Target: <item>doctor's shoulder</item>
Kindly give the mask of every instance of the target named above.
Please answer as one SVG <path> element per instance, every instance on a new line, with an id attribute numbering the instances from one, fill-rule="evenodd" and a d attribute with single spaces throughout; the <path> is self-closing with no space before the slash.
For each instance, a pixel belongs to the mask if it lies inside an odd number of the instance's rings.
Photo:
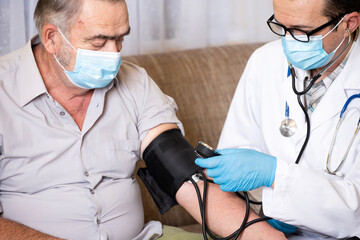
<path id="1" fill-rule="evenodd" d="M 255 50 L 252 57 L 263 59 L 266 61 L 270 61 L 273 62 L 277 60 L 278 60 L 279 57 L 285 57 L 281 43 L 281 40 L 279 39 L 267 43 Z"/>
<path id="2" fill-rule="evenodd" d="M 283 69 L 283 65 L 286 64 L 286 59 L 281 43 L 281 39 L 273 41 L 267 43 L 255 50 L 249 59 L 248 62 L 249 67 L 252 69 L 251 73 L 256 75 L 260 74 L 261 76 L 265 71 L 268 75 L 271 71 L 273 74 L 275 69 Z"/>

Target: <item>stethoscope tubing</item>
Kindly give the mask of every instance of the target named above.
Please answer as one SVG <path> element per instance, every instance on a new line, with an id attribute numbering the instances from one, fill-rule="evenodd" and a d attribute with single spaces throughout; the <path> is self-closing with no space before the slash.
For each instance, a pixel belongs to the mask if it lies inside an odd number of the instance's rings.
<path id="1" fill-rule="evenodd" d="M 301 108 L 304 113 L 307 125 L 307 131 L 305 140 L 301 149 L 296 159 L 295 163 L 298 164 L 305 150 L 308 143 L 310 137 L 311 127 L 310 118 L 307 112 L 307 110 L 303 104 L 301 100 L 301 96 L 305 95 L 311 89 L 314 84 L 322 75 L 325 72 L 343 55 L 350 45 L 352 40 L 351 33 L 349 29 L 347 29 L 347 30 L 349 34 L 349 38 L 348 42 L 346 46 L 336 58 L 330 62 L 331 63 L 327 66 L 319 73 L 312 79 L 308 87 L 307 87 L 302 91 L 297 91 L 296 86 L 296 76 L 295 71 L 291 64 L 289 62 L 290 73 L 292 77 L 292 86 L 293 92 L 297 95 L 297 99 L 299 104 Z"/>
<path id="2" fill-rule="evenodd" d="M 349 35 L 349 39 L 347 44 L 346 46 L 336 58 L 329 63 L 327 67 L 324 68 L 321 72 L 314 76 L 309 85 L 302 91 L 297 91 L 296 86 L 294 79 L 296 76 L 294 68 L 289 64 L 291 74 L 293 79 L 292 86 L 293 90 L 296 95 L 300 95 L 300 96 L 305 94 L 311 89 L 314 84 L 322 75 L 325 72 L 343 55 L 350 45 L 351 43 L 351 33 L 349 29 L 345 29 L 347 30 Z"/>
<path id="3" fill-rule="evenodd" d="M 360 98 L 360 94 L 354 94 L 346 101 L 341 111 L 338 123 L 337 124 L 330 146 L 326 162 L 326 166 L 325 171 L 330 174 L 339 176 L 343 176 L 343 174 L 339 172 L 338 171 L 347 157 L 347 156 L 354 141 L 354 140 L 358 133 L 360 128 L 360 117 L 359 119 L 354 133 L 349 143 L 340 163 L 335 170 L 331 171 L 329 165 L 330 161 L 334 145 L 335 145 L 337 135 L 341 125 L 344 119 L 344 113 L 345 113 L 348 106 L 351 102 L 352 100 L 356 98 Z"/>
<path id="4" fill-rule="evenodd" d="M 355 98 L 360 98 L 360 94 L 355 94 L 353 95 L 347 100 L 342 109 L 340 115 L 340 119 L 342 119 L 343 115 L 345 112 L 347 108 L 351 101 Z"/>

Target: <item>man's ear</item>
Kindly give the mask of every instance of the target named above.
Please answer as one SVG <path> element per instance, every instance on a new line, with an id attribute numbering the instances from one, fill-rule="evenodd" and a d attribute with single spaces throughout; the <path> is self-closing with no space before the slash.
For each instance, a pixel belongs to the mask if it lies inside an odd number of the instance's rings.
<path id="1" fill-rule="evenodd" d="M 360 23 L 360 16 L 358 12 L 352 12 L 346 16 L 346 18 L 344 22 L 346 23 L 346 28 L 350 30 L 351 34 L 352 33 L 359 27 Z M 344 37 L 348 37 L 348 32 L 346 31 L 345 35 L 347 35 Z"/>
<path id="2" fill-rule="evenodd" d="M 42 29 L 42 42 L 45 48 L 50 54 L 54 54 L 57 53 L 57 48 L 60 46 L 56 46 L 56 43 L 58 43 L 62 40 L 58 39 L 61 38 L 61 37 L 56 26 L 52 24 L 46 24 Z"/>

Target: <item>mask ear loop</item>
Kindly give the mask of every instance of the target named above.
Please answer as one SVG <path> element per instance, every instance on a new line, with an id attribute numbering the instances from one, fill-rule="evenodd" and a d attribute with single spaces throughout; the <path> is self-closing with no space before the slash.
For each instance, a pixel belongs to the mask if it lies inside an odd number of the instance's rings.
<path id="1" fill-rule="evenodd" d="M 74 47 L 68 40 L 65 36 L 60 29 L 59 27 L 58 30 L 58 31 L 64 40 L 77 52 L 78 50 L 74 48 Z"/>
<path id="2" fill-rule="evenodd" d="M 67 71 L 59 61 L 57 57 L 56 57 L 54 53 L 53 56 L 62 69 L 66 72 Z"/>
<path id="3" fill-rule="evenodd" d="M 347 15 L 347 13 L 332 29 L 326 34 L 322 37 L 319 39 L 324 39 L 326 37 L 332 32 L 340 25 Z"/>
<path id="4" fill-rule="evenodd" d="M 58 31 L 62 37 L 64 41 L 65 40 L 75 51 L 76 52 L 78 52 L 78 50 L 74 48 L 74 47 L 68 40 L 65 36 L 60 29 L 60 28 L 57 27 Z M 54 53 L 53 56 L 57 62 L 65 72 L 67 71 L 64 67 L 60 62 L 56 56 L 55 55 Z"/>
<path id="5" fill-rule="evenodd" d="M 347 30 L 349 35 L 349 39 L 347 44 L 345 48 L 342 51 L 335 59 L 331 61 L 329 65 L 322 70 L 318 75 L 320 75 L 319 77 L 333 65 L 345 52 L 349 47 L 351 43 L 352 39 L 351 32 L 347 27 L 346 31 Z M 343 44 L 341 43 L 336 50 L 337 52 L 337 49 Z M 344 42 L 345 38 L 344 38 L 342 42 Z"/>
<path id="6" fill-rule="evenodd" d="M 298 92 L 295 86 L 295 71 L 293 67 L 289 63 L 291 73 L 293 80 L 293 91 L 294 91 L 296 95 L 303 95 L 307 93 L 312 87 L 315 82 L 321 77 L 323 73 L 327 71 L 345 52 L 347 50 L 351 43 L 352 38 L 350 30 L 347 27 L 346 31 L 347 30 L 349 34 L 349 38 L 348 42 L 346 46 L 342 51 L 335 59 L 331 61 L 329 65 L 326 67 L 312 79 L 308 87 L 305 90 Z M 343 44 L 341 43 L 336 50 Z M 343 42 L 345 39 L 344 37 Z"/>

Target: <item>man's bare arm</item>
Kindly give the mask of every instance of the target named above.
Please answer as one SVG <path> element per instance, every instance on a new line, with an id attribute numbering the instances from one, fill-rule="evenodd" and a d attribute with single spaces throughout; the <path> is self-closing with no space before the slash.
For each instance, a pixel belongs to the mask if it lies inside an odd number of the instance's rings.
<path id="1" fill-rule="evenodd" d="M 245 202 L 234 194 L 235 193 L 224 192 L 215 184 L 209 183 L 208 187 L 206 207 L 206 221 L 209 228 L 216 234 L 223 237 L 228 236 L 239 228 L 245 215 L 246 207 Z M 197 195 L 194 187 L 191 183 L 185 182 L 180 188 L 176 194 L 176 201 L 183 207 L 201 224 L 201 216 L 198 203 Z M 286 239 L 283 233 L 278 231 L 270 226 L 267 222 L 261 222 L 252 225 L 245 230 L 241 236 L 241 239 L 249 239 L 253 240 L 260 239 L 275 239 L 277 240 Z M 167 130 L 177 128 L 177 124 L 162 124 L 150 130 L 141 144 L 141 152 L 143 152 L 146 148 L 158 135 Z M 259 217 L 252 211 L 250 212 L 249 221 L 250 221 Z M 204 181 L 200 181 L 197 183 L 202 194 Z"/>
<path id="2" fill-rule="evenodd" d="M 221 237 L 225 237 L 231 234 L 241 226 L 245 214 L 246 208 L 245 202 L 233 193 L 227 192 L 223 192 L 218 185 L 211 183 L 208 184 L 206 207 L 206 222 L 210 230 Z M 176 197 L 177 202 L 189 212 L 197 221 L 201 223 L 201 217 L 198 203 L 198 199 L 193 185 L 191 183 L 185 182 L 177 192 Z M 272 239 L 277 240 L 286 239 L 283 233 L 278 231 L 272 227 L 266 222 L 262 221 L 254 224 L 245 229 L 240 239 L 249 239 L 253 240 L 262 239 Z M 250 210 L 249 221 L 259 218 L 259 216 Z M 201 194 L 203 189 L 204 182 L 200 180 L 197 184 L 199 187 Z"/>
<path id="3" fill-rule="evenodd" d="M 0 239 L 3 240 L 15 240 L 19 239 L 36 240 L 57 240 L 61 238 L 59 238 L 53 237 L 40 232 L 30 228 L 24 225 L 8 220 L 4 218 L 0 218 Z"/>

